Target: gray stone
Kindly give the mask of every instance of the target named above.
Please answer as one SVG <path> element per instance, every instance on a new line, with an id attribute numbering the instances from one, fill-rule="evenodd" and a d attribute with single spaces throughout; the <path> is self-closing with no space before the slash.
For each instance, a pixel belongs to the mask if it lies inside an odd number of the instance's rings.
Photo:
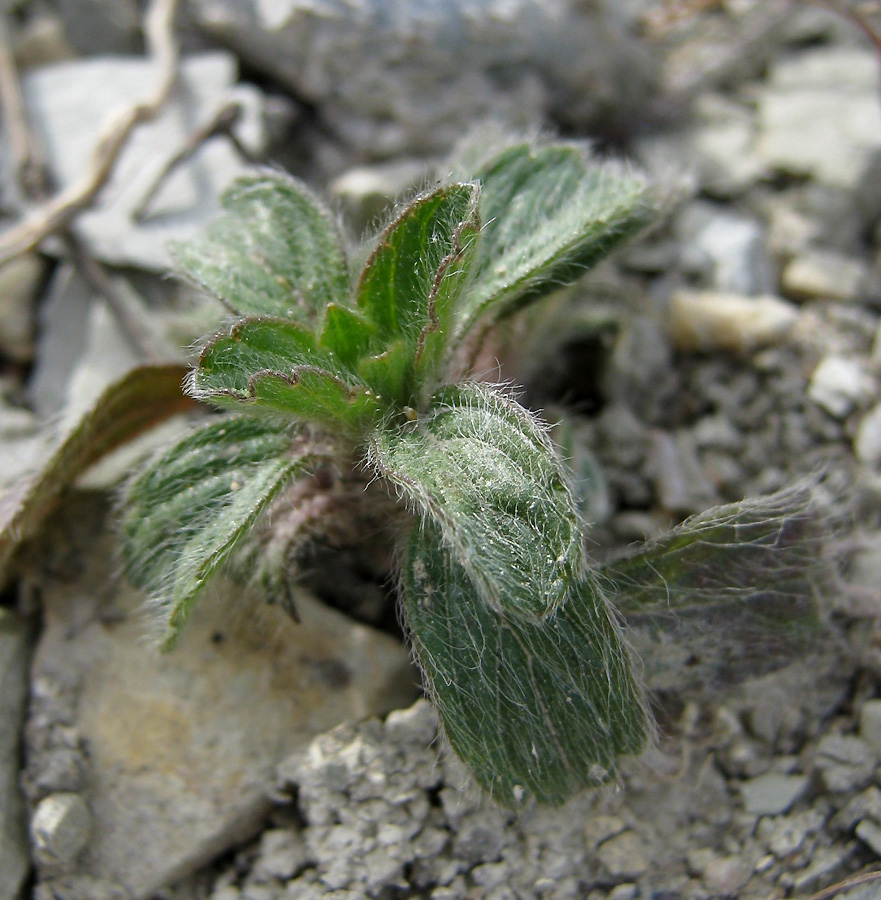
<path id="1" fill-rule="evenodd" d="M 615 878 L 629 880 L 638 878 L 647 872 L 650 864 L 649 847 L 643 838 L 631 830 L 627 830 L 605 841 L 597 848 L 596 856 L 611 876 Z"/>
<path id="2" fill-rule="evenodd" d="M 817 810 L 810 809 L 803 812 L 783 817 L 761 819 L 758 828 L 757 835 L 778 859 L 782 859 L 800 850 L 810 836 L 821 830 L 825 823 L 825 817 Z"/>
<path id="3" fill-rule="evenodd" d="M 227 140 L 215 137 L 207 142 L 195 157 L 173 173 L 150 205 L 149 216 L 137 223 L 132 215 L 163 166 L 179 150 L 196 127 L 205 123 L 221 105 L 236 100 L 244 111 L 236 134 L 254 152 L 263 146 L 262 101 L 257 90 L 236 84 L 236 61 L 231 54 L 218 52 L 183 59 L 176 93 L 157 118 L 135 130 L 120 157 L 99 205 L 77 217 L 74 228 L 86 240 L 91 252 L 106 262 L 140 267 L 164 273 L 171 264 L 166 247 L 169 240 L 187 239 L 200 232 L 219 210 L 219 193 L 246 167 Z M 52 173 L 60 188 L 68 187 L 83 176 L 90 164 L 94 143 L 106 121 L 108 110 L 138 102 L 151 92 L 157 71 L 151 62 L 135 57 L 97 57 L 44 67 L 27 74 L 22 85 L 29 116 L 46 149 Z"/>
<path id="4" fill-rule="evenodd" d="M 677 349 L 687 352 L 709 352 L 723 350 L 744 353 L 760 347 L 778 343 L 788 335 L 798 320 L 798 311 L 793 305 L 775 296 L 747 296 L 706 291 L 683 290 L 675 291 L 671 299 L 669 324 L 672 342 Z"/>
<path id="5" fill-rule="evenodd" d="M 747 296 L 767 295 L 773 291 L 774 281 L 771 262 L 765 249 L 765 237 L 761 226 L 754 220 L 708 204 L 691 205 L 680 217 L 678 229 L 687 248 L 702 255 L 708 263 L 706 287 L 717 292 Z"/>
<path id="6" fill-rule="evenodd" d="M 60 0 L 56 5 L 63 24 L 65 36 L 82 55 L 135 52 L 139 46 L 141 18 L 136 0 Z"/>
<path id="7" fill-rule="evenodd" d="M 30 863 L 24 805 L 19 782 L 20 774 L 20 745 L 28 687 L 28 669 L 33 630 L 29 623 L 8 609 L 0 608 L 0 900 L 17 900 L 30 868 Z"/>
<path id="8" fill-rule="evenodd" d="M 858 406 L 867 402 L 872 398 L 875 388 L 874 382 L 860 359 L 832 354 L 824 357 L 819 363 L 812 374 L 808 389 L 808 397 L 835 418 L 845 418 Z"/>
<path id="9" fill-rule="evenodd" d="M 72 372 L 81 358 L 88 339 L 89 312 L 93 302 L 93 291 L 70 263 L 62 263 L 54 272 L 39 312 L 40 341 L 37 350 L 34 370 L 28 385 L 30 401 L 42 418 L 57 417 L 66 406 L 68 394 L 67 390 Z"/>
<path id="10" fill-rule="evenodd" d="M 829 734 L 820 739 L 814 751 L 813 766 L 819 773 L 825 788 L 832 793 L 843 793 L 862 788 L 870 781 L 878 761 L 878 755 L 866 742 L 855 736 L 849 735 Z"/>
<path id="11" fill-rule="evenodd" d="M 810 176 L 828 184 L 854 190 L 864 185 L 881 148 L 881 112 L 877 100 L 877 60 L 871 51 L 845 47 L 825 47 L 782 58 L 772 66 L 767 85 L 758 98 L 759 132 L 755 150 L 767 168 L 795 175 Z"/>
<path id="12" fill-rule="evenodd" d="M 446 151 L 472 123 L 492 119 L 520 128 L 532 126 L 554 114 L 567 122 L 585 124 L 605 114 L 623 121 L 642 105 L 649 91 L 653 66 L 647 50 L 632 38 L 613 5 L 604 3 L 586 5 L 564 0 L 535 4 L 526 0 L 465 2 L 458 0 L 391 0 L 272 0 L 197 0 L 192 11 L 200 25 L 233 48 L 253 66 L 265 72 L 314 105 L 337 146 L 341 143 L 371 159 Z"/>
<path id="13" fill-rule="evenodd" d="M 708 863 L 703 874 L 703 881 L 713 897 L 732 897 L 739 896 L 741 890 L 749 880 L 752 875 L 752 867 L 742 858 L 738 856 L 729 856 L 715 859 Z"/>
<path id="14" fill-rule="evenodd" d="M 94 816 L 93 836 L 79 858 L 75 873 L 124 886 L 132 898 L 145 898 L 196 869 L 225 849 L 253 836 L 269 810 L 276 764 L 319 732 L 341 721 L 389 710 L 412 696 L 415 679 L 405 651 L 394 639 L 357 624 L 305 595 L 297 598 L 302 624 L 294 624 L 276 607 L 267 607 L 220 580 L 193 614 L 175 651 L 162 657 L 147 639 L 141 596 L 110 576 L 114 550 L 109 540 L 85 533 L 76 536 L 85 570 L 77 580 L 46 574 L 41 580 L 46 625 L 34 662 L 35 678 L 76 686 L 76 724 L 89 748 L 89 775 L 84 796 Z M 31 723 L 28 742 L 37 744 L 51 721 Z M 323 673 L 330 662 L 346 675 L 331 686 Z"/>
<path id="15" fill-rule="evenodd" d="M 859 300 L 868 281 L 868 267 L 859 259 L 833 251 L 812 248 L 795 257 L 784 268 L 781 277 L 781 289 L 785 296 L 800 300 L 811 300 L 820 299 L 853 302 Z"/>
<path id="16" fill-rule="evenodd" d="M 25 254 L 11 260 L 0 268 L 0 354 L 17 363 L 27 363 L 32 360 L 34 351 L 35 311 L 37 292 L 45 274 L 45 261 L 36 254 Z"/>
<path id="17" fill-rule="evenodd" d="M 638 894 L 638 885 L 626 882 L 617 885 L 608 893 L 608 900 L 634 900 Z"/>
<path id="18" fill-rule="evenodd" d="M 754 816 L 779 815 L 786 812 L 806 794 L 811 780 L 806 776 L 784 775 L 771 772 L 759 776 L 741 784 L 740 789 L 746 811 Z"/>
<path id="19" fill-rule="evenodd" d="M 863 819 L 857 826 L 855 832 L 858 838 L 872 850 L 881 859 L 881 825 L 869 819 Z"/>
<path id="20" fill-rule="evenodd" d="M 877 754 L 881 757 L 881 700 L 876 699 L 865 701 L 860 709 L 859 716 L 859 734 L 862 740 Z M 873 586 L 877 587 L 879 581 L 875 581 Z"/>
<path id="21" fill-rule="evenodd" d="M 859 420 L 853 442 L 854 454 L 859 461 L 874 468 L 881 467 L 881 404 L 876 404 Z"/>
<path id="22" fill-rule="evenodd" d="M 261 837 L 259 847 L 259 856 L 252 871 L 252 879 L 258 882 L 273 879 L 285 880 L 292 877 L 307 861 L 306 847 L 299 830 L 285 828 L 278 828 L 265 831 Z"/>
<path id="23" fill-rule="evenodd" d="M 89 841 L 92 828 L 92 815 L 81 794 L 66 792 L 51 794 L 40 801 L 35 810 L 31 822 L 30 831 L 37 863 L 43 872 L 68 869 Z"/>
<path id="24" fill-rule="evenodd" d="M 835 877 L 835 873 L 842 871 L 849 858 L 854 852 L 855 848 L 853 844 L 849 845 L 817 848 L 812 855 L 808 866 L 793 878 L 793 887 L 800 892 L 814 889 L 822 883 L 827 883 Z M 838 894 L 835 900 L 844 900 L 845 894 Z"/>
<path id="25" fill-rule="evenodd" d="M 859 822 L 867 817 L 873 819 L 876 823 L 881 823 L 881 791 L 877 786 L 872 785 L 851 799 L 833 818 L 830 824 L 838 830 L 845 832 L 851 832 Z"/>
<path id="26" fill-rule="evenodd" d="M 653 481 L 658 505 L 664 510 L 678 514 L 693 514 L 704 510 L 719 502 L 714 489 L 704 474 L 696 454 L 691 435 L 684 430 L 672 435 L 656 429 L 651 435 L 650 448 L 645 467 Z"/>

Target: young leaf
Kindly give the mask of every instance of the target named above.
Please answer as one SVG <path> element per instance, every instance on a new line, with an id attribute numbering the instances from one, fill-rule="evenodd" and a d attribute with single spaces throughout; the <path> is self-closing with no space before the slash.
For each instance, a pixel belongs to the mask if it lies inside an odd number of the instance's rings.
<path id="1" fill-rule="evenodd" d="M 202 427 L 162 455 L 127 488 L 123 524 L 125 569 L 133 583 L 149 592 L 161 607 L 166 622 L 164 643 L 170 646 L 196 598 L 213 573 L 252 526 L 260 513 L 294 476 L 314 464 L 315 456 L 297 443 L 297 435 L 288 424 L 268 417 L 227 416 Z"/>
<path id="2" fill-rule="evenodd" d="M 593 580 L 581 579 L 562 607 L 543 620 L 512 616 L 486 605 L 467 571 L 453 558 L 436 526 L 428 524 L 412 533 L 403 562 L 401 592 L 411 638 L 449 742 L 479 782 L 498 801 L 509 806 L 519 805 L 531 794 L 541 802 L 559 804 L 584 787 L 598 783 L 613 773 L 619 756 L 641 752 L 649 739 L 651 729 L 644 699 L 633 677 L 629 658 L 611 613 Z"/>
<path id="3" fill-rule="evenodd" d="M 590 160 L 581 149 L 573 145 L 552 145 L 535 149 L 525 144 L 510 147 L 483 166 L 474 176 L 481 186 L 480 217 L 484 224 L 470 288 L 458 314 L 457 335 L 464 336 L 480 321 L 486 326 L 521 307 L 525 303 L 570 282 L 622 240 L 649 222 L 656 212 L 644 177 L 622 166 Z"/>
<path id="4" fill-rule="evenodd" d="M 356 293 L 358 306 L 377 328 L 379 343 L 374 345 L 374 353 L 382 352 L 388 343 L 403 337 L 411 348 L 413 363 L 425 373 L 431 373 L 438 360 L 447 339 L 453 304 L 462 288 L 474 250 L 479 225 L 477 211 L 477 186 L 472 184 L 452 184 L 417 199 L 387 228 L 367 262 L 358 282 Z"/>
<path id="5" fill-rule="evenodd" d="M 190 380 L 190 391 L 196 398 L 223 405 L 244 401 L 257 407 L 287 412 L 297 417 L 357 429 L 377 416 L 380 408 L 378 399 L 365 385 L 339 365 L 331 355 L 318 347 L 317 338 L 298 325 L 275 319 L 246 319 L 234 325 L 229 334 L 218 335 L 204 349 Z"/>
<path id="6" fill-rule="evenodd" d="M 221 198 L 226 213 L 210 225 L 204 238 L 172 246 L 173 254 L 180 269 L 224 302 L 227 307 L 240 316 L 269 315 L 312 326 L 319 322 L 325 306 L 332 302 L 346 302 L 349 294 L 349 276 L 342 237 L 333 217 L 320 201 L 299 181 L 277 172 L 262 172 L 237 179 Z"/>
<path id="7" fill-rule="evenodd" d="M 361 313 L 348 307 L 330 304 L 325 311 L 325 318 L 320 340 L 321 346 L 341 364 L 354 371 L 360 359 L 369 352 L 370 347 L 374 340 L 376 329 L 373 323 Z"/>
<path id="8" fill-rule="evenodd" d="M 524 614 L 531 618 L 546 616 L 562 605 L 575 582 L 581 577 L 584 567 L 581 527 L 556 455 L 544 429 L 524 408 L 486 385 L 466 384 L 444 389 L 433 398 L 431 410 L 408 427 L 380 429 L 373 437 L 370 448 L 371 460 L 378 472 L 388 478 L 426 519 L 437 524 L 456 561 L 464 567 L 483 600 L 497 610 Z"/>
<path id="9" fill-rule="evenodd" d="M 252 376 L 248 387 L 256 405 L 269 407 L 304 420 L 340 427 L 355 434 L 359 433 L 381 417 L 382 407 L 378 396 L 363 385 L 351 385 L 345 380 L 321 368 L 306 366 L 295 366 L 287 376 L 276 372 L 260 372 Z"/>
<path id="10" fill-rule="evenodd" d="M 810 504 L 810 487 L 801 486 L 769 496 L 719 507 L 693 517 L 638 552 L 603 566 L 598 574 L 614 586 L 616 606 L 625 617 L 627 638 L 643 659 L 647 682 L 652 689 L 683 689 L 734 682 L 769 672 L 804 654 L 816 640 L 819 619 L 814 597 L 825 576 L 825 562 L 818 552 L 820 523 Z"/>
<path id="11" fill-rule="evenodd" d="M 182 385 L 186 370 L 177 364 L 138 367 L 107 388 L 34 475 L 20 479 L 14 486 L 6 486 L 0 493 L 0 578 L 4 574 L 10 559 L 20 544 L 34 535 L 55 508 L 63 492 L 90 466 L 109 453 L 174 415 L 194 409 L 193 401 L 183 394 Z"/>

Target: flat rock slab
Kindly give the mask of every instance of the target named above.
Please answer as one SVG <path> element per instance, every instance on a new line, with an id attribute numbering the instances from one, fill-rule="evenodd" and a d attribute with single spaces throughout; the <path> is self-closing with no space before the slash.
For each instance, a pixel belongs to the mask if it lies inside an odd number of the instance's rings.
<path id="1" fill-rule="evenodd" d="M 219 193 L 246 168 L 229 141 L 221 137 L 210 139 L 190 161 L 173 173 L 154 198 L 143 221 L 135 221 L 133 214 L 166 164 L 183 147 L 191 134 L 228 102 L 238 102 L 243 111 L 236 133 L 249 150 L 260 151 L 264 141 L 261 94 L 253 88 L 235 84 L 238 74 L 234 56 L 217 51 L 183 59 L 176 89 L 158 118 L 135 128 L 97 205 L 77 218 L 76 231 L 87 241 L 91 251 L 106 262 L 165 272 L 170 264 L 166 243 L 193 237 L 219 212 Z M 62 189 L 83 178 L 91 165 L 94 146 L 111 116 L 147 98 L 155 89 L 160 75 L 154 63 L 139 58 L 106 56 L 61 63 L 32 71 L 22 82 L 29 117 L 47 153 L 52 174 Z"/>
<path id="2" fill-rule="evenodd" d="M 33 680 L 60 693 L 76 691 L 76 730 L 88 751 L 83 795 L 95 822 L 88 843 L 66 872 L 45 871 L 41 874 L 66 879 L 68 885 L 98 881 L 121 889 L 132 898 L 146 898 L 257 831 L 269 808 L 275 766 L 318 734 L 343 722 L 386 712 L 412 700 L 418 680 L 404 648 L 391 637 L 358 624 L 305 596 L 298 600 L 303 622 L 298 626 L 277 609 L 242 596 L 242 589 L 220 583 L 196 610 L 176 649 L 162 655 L 151 642 L 142 597 L 115 577 L 113 540 L 106 537 L 78 554 L 83 570 L 76 578 L 48 577 L 43 587 L 46 626 L 35 655 Z M 30 723 L 29 746 L 40 747 L 42 737 L 34 731 L 54 727 L 44 716 Z"/>

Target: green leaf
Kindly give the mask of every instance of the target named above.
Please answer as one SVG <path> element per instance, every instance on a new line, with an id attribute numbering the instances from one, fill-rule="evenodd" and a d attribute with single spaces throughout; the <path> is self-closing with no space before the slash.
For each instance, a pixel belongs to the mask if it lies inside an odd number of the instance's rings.
<path id="1" fill-rule="evenodd" d="M 464 338 L 479 321 L 484 327 L 521 307 L 525 303 L 569 283 L 621 241 L 651 221 L 656 212 L 645 178 L 624 166 L 591 160 L 579 146 L 553 145 L 536 149 L 524 144 L 507 148 L 473 174 L 481 185 L 480 216 L 484 224 L 468 295 L 459 313 L 457 334 Z"/>
<path id="2" fill-rule="evenodd" d="M 194 402 L 183 394 L 182 385 L 186 369 L 177 365 L 140 366 L 107 388 L 64 438 L 36 473 L 0 490 L 0 576 L 4 577 L 11 558 L 22 542 L 34 536 L 58 504 L 64 491 L 90 466 L 109 453 L 174 415 L 194 409 Z"/>
<path id="3" fill-rule="evenodd" d="M 172 644 L 193 603 L 212 575 L 256 521 L 261 511 L 276 497 L 293 476 L 306 470 L 316 457 L 303 449 L 290 425 L 268 417 L 230 416 L 202 427 L 155 460 L 127 489 L 123 522 L 125 570 L 134 584 L 146 590 L 159 605 L 165 625 L 164 644 Z"/>
<path id="4" fill-rule="evenodd" d="M 323 369 L 296 365 L 287 376 L 276 372 L 264 372 L 255 374 L 250 381 L 250 391 L 255 404 L 269 407 L 279 411 L 289 413 L 301 419 L 331 425 L 344 426 L 350 431 L 359 432 L 378 419 L 383 411 L 378 396 L 362 385 L 353 385 Z"/>
<path id="5" fill-rule="evenodd" d="M 352 370 L 356 369 L 360 359 L 368 353 L 375 336 L 376 328 L 368 318 L 358 311 L 335 304 L 327 306 L 321 337 L 321 346 L 341 364 Z"/>
<path id="6" fill-rule="evenodd" d="M 544 428 L 527 411 L 501 393 L 485 385 L 467 384 L 444 389 L 433 398 L 431 411 L 408 426 L 381 429 L 371 441 L 370 458 L 378 472 L 390 480 L 426 520 L 436 523 L 458 563 L 464 566 L 483 600 L 495 609 L 537 617 L 547 616 L 562 605 L 574 584 L 581 576 L 585 565 L 579 521 L 558 460 Z"/>
<path id="7" fill-rule="evenodd" d="M 382 234 L 361 275 L 356 290 L 357 305 L 376 326 L 378 341 L 373 344 L 373 353 L 381 353 L 390 342 L 403 338 L 411 348 L 413 363 L 425 376 L 431 374 L 439 359 L 448 336 L 453 304 L 462 288 L 476 244 L 479 225 L 477 213 L 477 187 L 472 184 L 453 184 L 416 199 L 403 212 Z"/>
<path id="8" fill-rule="evenodd" d="M 190 380 L 190 391 L 196 398 L 222 405 L 244 401 L 257 407 L 287 412 L 300 418 L 359 429 L 378 415 L 380 408 L 379 400 L 365 385 L 339 365 L 336 359 L 318 346 L 318 341 L 310 332 L 295 324 L 276 319 L 246 319 L 234 325 L 229 333 L 218 335 L 204 348 Z"/>
<path id="9" fill-rule="evenodd" d="M 317 325 L 327 303 L 348 301 L 349 278 L 343 240 L 334 218 L 319 200 L 301 182 L 277 172 L 260 172 L 236 180 L 221 198 L 225 213 L 210 226 L 205 237 L 171 247 L 175 260 L 183 272 L 220 299 L 234 312 L 242 316 L 269 315 L 311 326 Z"/>
<path id="10" fill-rule="evenodd" d="M 815 599 L 828 574 L 821 549 L 821 522 L 810 501 L 810 487 L 804 485 L 769 496 L 715 508 L 692 518 L 638 552 L 601 567 L 599 576 L 615 587 L 615 604 L 626 619 L 626 635 L 643 660 L 647 683 L 653 690 L 694 688 L 735 682 L 771 671 L 804 654 L 816 643 L 820 621 Z"/>
<path id="11" fill-rule="evenodd" d="M 560 804 L 577 791 L 610 777 L 620 756 L 641 752 L 652 734 L 645 702 L 633 677 L 630 661 L 614 619 L 594 581 L 581 580 L 558 611 L 542 620 L 511 616 L 487 606 L 466 570 L 455 561 L 434 525 L 414 530 L 406 549 L 400 587 L 411 639 L 450 743 L 481 785 L 501 804 L 518 806 L 531 795 L 543 802 Z"/>

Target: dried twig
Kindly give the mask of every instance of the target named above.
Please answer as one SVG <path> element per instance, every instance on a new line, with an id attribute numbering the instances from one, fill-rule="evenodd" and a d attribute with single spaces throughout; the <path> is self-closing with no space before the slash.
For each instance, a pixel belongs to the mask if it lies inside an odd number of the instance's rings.
<path id="1" fill-rule="evenodd" d="M 12 51 L 5 13 L 0 13 L 0 101 L 7 130 L 17 178 L 29 198 L 44 198 L 49 191 L 49 180 L 45 157 L 28 124 L 17 71 Z"/>
<path id="2" fill-rule="evenodd" d="M 151 96 L 114 115 L 105 125 L 95 147 L 89 171 L 80 179 L 37 210 L 26 220 L 0 237 L 0 265 L 12 258 L 34 248 L 46 237 L 67 227 L 76 215 L 91 204 L 112 173 L 117 160 L 135 126 L 154 119 L 164 105 L 174 85 L 177 73 L 179 53 L 173 30 L 174 19 L 180 0 L 153 0 L 145 19 L 145 28 L 150 54 L 156 62 L 159 73 L 158 85 Z"/>
<path id="3" fill-rule="evenodd" d="M 96 260 L 82 240 L 76 236 L 72 229 L 64 229 L 60 234 L 71 261 L 81 276 L 97 294 L 103 297 L 124 332 L 138 349 L 145 360 L 156 364 L 166 356 L 157 345 L 155 338 L 132 309 L 132 301 L 128 296 L 118 289 L 101 264 Z"/>
<path id="4" fill-rule="evenodd" d="M 255 156 L 242 143 L 235 133 L 234 128 L 241 118 L 243 110 L 239 101 L 230 101 L 219 108 L 209 120 L 194 130 L 188 137 L 183 147 L 166 162 L 132 213 L 132 218 L 139 223 L 148 217 L 147 211 L 151 202 L 160 188 L 175 169 L 193 156 L 206 141 L 221 134 L 227 137 L 240 157 L 247 162 L 255 162 Z"/>
<path id="5" fill-rule="evenodd" d="M 826 888 L 810 896 L 807 900 L 831 900 L 842 892 L 850 888 L 878 881 L 881 881 L 881 870 L 874 871 L 850 878 Z"/>

